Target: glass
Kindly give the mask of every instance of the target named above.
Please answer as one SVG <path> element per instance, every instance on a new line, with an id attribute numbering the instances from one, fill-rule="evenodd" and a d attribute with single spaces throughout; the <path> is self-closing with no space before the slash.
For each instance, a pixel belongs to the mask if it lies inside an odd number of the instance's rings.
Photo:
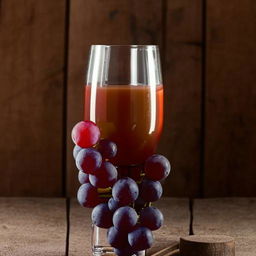
<path id="1" fill-rule="evenodd" d="M 93 121 L 98 125 L 101 131 L 101 137 L 109 139 L 117 144 L 118 150 L 117 156 L 110 161 L 120 168 L 127 166 L 131 173 L 133 169 L 132 167 L 141 166 L 148 157 L 156 152 L 156 148 L 162 131 L 163 123 L 163 89 L 160 64 L 160 59 L 158 46 L 154 45 L 92 45 L 90 51 L 85 91 L 85 100 L 84 119 Z M 92 244 L 94 255 L 101 255 L 108 252 L 104 243 L 100 244 L 100 236 L 101 228 L 93 227 Z"/>

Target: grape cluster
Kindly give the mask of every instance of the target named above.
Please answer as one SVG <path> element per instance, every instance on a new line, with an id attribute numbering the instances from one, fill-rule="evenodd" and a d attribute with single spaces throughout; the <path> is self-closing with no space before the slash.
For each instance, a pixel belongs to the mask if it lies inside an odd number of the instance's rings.
<path id="1" fill-rule="evenodd" d="M 75 144 L 73 152 L 77 167 L 79 171 L 78 179 L 81 184 L 77 194 L 77 198 L 80 204 L 85 207 L 93 207 L 91 218 L 93 223 L 98 227 L 108 229 L 107 235 L 107 239 L 109 243 L 114 249 L 115 254 L 119 256 L 128 256 L 151 247 L 153 242 L 153 236 L 152 231 L 159 229 L 162 225 L 164 220 L 163 215 L 160 210 L 150 204 L 156 201 L 161 197 L 163 190 L 160 181 L 164 179 L 169 175 L 171 167 L 169 162 L 164 156 L 155 154 L 149 157 L 143 166 L 127 167 L 119 166 L 115 166 L 111 163 L 111 159 L 117 155 L 117 147 L 115 143 L 105 139 L 99 140 L 100 134 L 98 127 L 92 121 L 81 121 L 72 129 L 72 138 Z"/>

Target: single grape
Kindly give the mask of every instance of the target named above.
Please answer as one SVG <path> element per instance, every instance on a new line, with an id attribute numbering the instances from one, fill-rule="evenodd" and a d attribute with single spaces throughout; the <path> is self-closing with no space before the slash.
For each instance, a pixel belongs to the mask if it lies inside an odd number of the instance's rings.
<path id="1" fill-rule="evenodd" d="M 84 172 L 88 174 L 94 174 L 94 171 L 101 166 L 102 160 L 101 154 L 97 151 L 95 149 L 89 148 L 87 149 L 82 149 L 78 154 L 76 158 L 76 165 L 79 170 Z"/>
<path id="2" fill-rule="evenodd" d="M 73 142 L 77 145 L 83 148 L 87 148 L 91 147 L 97 143 L 100 137 L 100 131 L 96 124 L 91 121 L 80 121 L 73 127 L 71 135 Z"/>
<path id="3" fill-rule="evenodd" d="M 95 207 L 100 201 L 100 200 L 98 196 L 97 189 L 89 183 L 86 183 L 81 185 L 77 193 L 77 199 L 80 204 L 81 205 L 85 207 L 90 207 L 88 208 Z"/>
<path id="4" fill-rule="evenodd" d="M 136 224 L 137 222 L 138 217 L 136 211 L 132 208 L 128 206 L 123 206 L 125 207 L 121 207 L 116 210 L 113 216 L 113 223 L 115 228 L 122 231 L 131 231 Z"/>
<path id="5" fill-rule="evenodd" d="M 109 243 L 112 247 L 119 248 L 124 247 L 128 245 L 128 234 L 127 232 L 123 232 L 117 229 L 113 226 L 109 228 L 107 234 L 107 239 Z"/>
<path id="6" fill-rule="evenodd" d="M 75 145 L 73 149 L 73 156 L 75 160 L 76 158 L 76 157 L 82 148 L 77 145 Z"/>
<path id="7" fill-rule="evenodd" d="M 89 179 L 92 185 L 99 188 L 103 188 L 112 187 L 116 181 L 117 179 L 117 171 L 114 165 L 109 162 L 103 162 L 101 166 L 99 168 L 95 170 L 94 175 L 89 174 Z"/>
<path id="8" fill-rule="evenodd" d="M 101 139 L 99 143 L 97 148 L 100 153 L 101 153 L 103 158 L 105 159 L 109 159 L 115 157 L 117 153 L 117 145 L 113 142 L 109 140 L 105 139 Z"/>
<path id="9" fill-rule="evenodd" d="M 129 243 L 133 250 L 138 251 L 145 250 L 151 247 L 153 243 L 153 235 L 151 231 L 148 228 L 144 227 L 137 227 L 137 228 L 128 234 L 128 239 Z"/>
<path id="10" fill-rule="evenodd" d="M 115 255 L 120 256 L 131 256 L 135 254 L 136 252 L 135 253 L 131 246 L 128 245 L 128 246 L 120 248 L 114 248 L 114 251 Z"/>
<path id="11" fill-rule="evenodd" d="M 142 209 L 140 213 L 140 221 L 141 225 L 150 229 L 151 230 L 155 230 L 159 229 L 162 225 L 164 220 L 163 215 L 160 210 L 154 207 L 147 207 L 143 209 Z"/>
<path id="12" fill-rule="evenodd" d="M 147 178 L 151 180 L 158 181 L 164 179 L 169 175 L 171 168 L 171 167 L 170 163 L 167 158 L 161 155 L 155 154 L 154 154 L 147 159 L 145 165 L 145 174 Z"/>
<path id="13" fill-rule="evenodd" d="M 136 182 L 132 179 L 128 177 L 126 177 L 118 180 L 114 185 L 112 189 L 112 195 L 115 201 L 119 202 L 122 204 L 127 205 L 133 202 L 137 199 L 139 192 L 138 186 Z"/>
<path id="14" fill-rule="evenodd" d="M 140 197 L 147 202 L 153 202 L 158 200 L 161 196 L 163 191 L 161 183 L 159 181 L 143 180 L 141 184 L 140 185 Z"/>
<path id="15" fill-rule="evenodd" d="M 114 212 L 115 211 L 123 205 L 119 205 L 121 204 L 119 203 L 112 198 L 114 197 L 111 197 L 108 201 L 108 206 L 110 210 Z"/>
<path id="16" fill-rule="evenodd" d="M 92 223 L 101 228 L 109 228 L 113 225 L 112 221 L 113 213 L 109 210 L 108 205 L 107 203 L 100 203 L 102 204 L 98 204 L 93 210 L 91 215 Z"/>
<path id="17" fill-rule="evenodd" d="M 89 175 L 81 171 L 79 171 L 78 174 L 78 179 L 80 183 L 80 184 L 89 183 Z"/>

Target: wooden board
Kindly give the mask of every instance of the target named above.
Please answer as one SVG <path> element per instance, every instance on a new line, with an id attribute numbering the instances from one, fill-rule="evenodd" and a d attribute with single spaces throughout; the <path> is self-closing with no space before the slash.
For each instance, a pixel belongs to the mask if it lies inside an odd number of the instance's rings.
<path id="1" fill-rule="evenodd" d="M 65 256 L 66 236 L 66 212 L 65 199 L 27 198 L 0 198 L 0 238 L 0 248 L 1 256 L 36 256 L 34 255 L 43 256 Z"/>
<path id="2" fill-rule="evenodd" d="M 0 131 L 1 135 L 0 152 L 1 173 L 0 186 L 0 195 L 39 196 L 56 196 L 61 195 L 62 187 L 62 132 L 63 118 L 62 114 L 63 104 L 63 80 L 64 46 L 65 2 L 61 0 L 53 1 L 49 0 L 29 1 L 1 0 L 0 45 L 0 57 L 1 61 L 0 76 L 0 102 L 1 114 Z"/>
<path id="3" fill-rule="evenodd" d="M 69 243 L 69 256 L 91 255 L 91 234 L 92 230 L 91 217 L 91 209 L 87 208 L 84 208 L 80 206 L 76 199 L 72 199 L 70 203 L 70 220 Z"/>
<path id="4" fill-rule="evenodd" d="M 68 180 L 67 189 L 69 195 L 75 195 L 78 185 L 77 178 L 77 174 L 72 157 L 72 151 L 73 145 L 70 138 L 71 130 L 75 123 L 83 119 L 84 91 L 85 73 L 87 62 L 89 47 L 93 44 L 157 44 L 161 45 L 162 31 L 161 27 L 162 17 L 162 5 L 161 1 L 148 0 L 134 1 L 128 1 L 110 0 L 106 1 L 94 0 L 75 0 L 71 1 L 70 20 L 69 55 L 68 80 L 68 110 L 67 123 L 68 127 L 67 132 L 68 151 L 67 154 L 67 174 Z"/>
<path id="5" fill-rule="evenodd" d="M 227 198 L 225 199 L 199 199 L 195 200 L 194 205 L 193 216 L 194 214 L 193 226 L 194 234 L 199 235 L 208 235 L 212 234 L 217 235 L 227 235 L 231 236 L 235 238 L 236 248 L 236 256 L 254 256 L 256 251 L 256 247 L 255 243 L 256 239 L 256 198 Z"/>
<path id="6" fill-rule="evenodd" d="M 255 28 L 256 18 L 256 2 L 253 0 L 245 0 L 241 5 L 241 1 L 237 0 L 231 1 L 207 0 L 207 41 L 206 106 L 205 175 L 205 180 L 204 184 L 205 196 L 256 196 L 256 189 L 255 156 L 256 146 L 256 120 L 255 109 L 256 89 L 255 85 L 256 75 L 255 69 L 256 47 L 255 48 L 256 40 Z"/>
<path id="7" fill-rule="evenodd" d="M 202 22 L 201 7 L 201 0 L 167 0 L 167 11 L 165 43 L 165 52 L 163 56 L 164 61 L 165 107 L 165 113 L 164 132 L 162 136 L 162 143 L 160 144 L 159 151 L 168 157 L 172 164 L 173 172 L 169 177 L 165 186 L 165 194 L 179 196 L 199 196 L 200 166 L 201 106 L 201 40 L 202 42 L 201 33 Z"/>
<path id="8" fill-rule="evenodd" d="M 189 231 L 189 214 L 188 199 L 177 199 L 163 198 L 158 202 L 154 205 L 160 209 L 164 213 L 165 219 L 164 226 L 159 230 L 154 232 L 155 239 L 155 243 L 153 247 L 148 252 L 148 256 L 159 250 L 173 244 L 178 240 L 180 236 L 188 235 Z M 91 219 L 90 221 L 91 210 L 87 208 L 83 208 L 76 202 L 76 198 L 71 201 L 70 216 L 70 224 L 69 247 L 69 256 L 91 255 Z"/>
<path id="9" fill-rule="evenodd" d="M 233 237 L 222 235 L 188 235 L 190 236 L 182 237 L 180 239 L 179 249 L 180 251 L 180 255 L 191 256 L 196 256 L 200 255 L 207 256 L 235 256 L 235 242 Z"/>

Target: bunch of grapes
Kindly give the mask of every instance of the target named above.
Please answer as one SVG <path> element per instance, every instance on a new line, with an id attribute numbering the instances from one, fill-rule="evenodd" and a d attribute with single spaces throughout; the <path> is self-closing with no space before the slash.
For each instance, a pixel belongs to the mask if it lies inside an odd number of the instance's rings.
<path id="1" fill-rule="evenodd" d="M 82 121 L 75 125 L 72 131 L 72 138 L 75 144 L 73 152 L 77 167 L 79 171 L 78 178 L 81 185 L 78 191 L 77 196 L 79 203 L 85 207 L 94 207 L 91 217 L 94 224 L 98 227 L 108 229 L 107 235 L 107 239 L 109 243 L 114 249 L 115 254 L 119 256 L 128 256 L 136 254 L 140 251 L 145 250 L 151 247 L 153 243 L 153 236 L 152 231 L 159 229 L 163 223 L 163 215 L 160 210 L 150 204 L 156 201 L 161 197 L 163 190 L 160 181 L 164 179 L 169 175 L 171 167 L 169 161 L 162 155 L 153 155 L 148 158 L 143 166 L 127 167 L 115 166 L 111 163 L 111 159 L 117 155 L 117 147 L 115 143 L 106 139 L 100 140 L 100 132 L 98 127 L 92 121 Z"/>

